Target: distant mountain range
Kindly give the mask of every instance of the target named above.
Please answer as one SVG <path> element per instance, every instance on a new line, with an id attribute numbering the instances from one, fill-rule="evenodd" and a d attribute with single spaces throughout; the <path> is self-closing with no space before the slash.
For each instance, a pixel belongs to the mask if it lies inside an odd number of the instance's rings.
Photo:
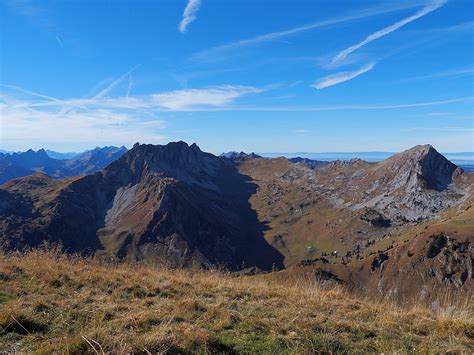
<path id="1" fill-rule="evenodd" d="M 92 173 L 102 169 L 121 156 L 128 150 L 124 147 L 105 147 L 98 148 L 78 154 L 66 159 L 66 157 L 76 153 L 64 153 L 48 152 L 43 149 L 37 151 L 29 150 L 25 152 L 13 153 L 0 153 L 0 184 L 10 180 L 40 172 L 55 178 L 62 178 L 70 176 Z M 56 155 L 56 158 L 51 157 Z"/>
<path id="2" fill-rule="evenodd" d="M 98 258 L 140 261 L 177 267 L 206 268 L 222 267 L 235 271 L 250 273 L 280 270 L 285 277 L 305 277 L 345 284 L 353 290 L 401 299 L 445 292 L 461 292 L 473 290 L 473 259 L 474 175 L 465 172 L 428 145 L 417 146 L 375 164 L 358 159 L 318 163 L 304 159 L 263 158 L 255 154 L 235 153 L 219 156 L 201 151 L 196 144 L 174 142 L 166 145 L 137 144 L 127 152 L 120 148 L 102 148 L 66 161 L 70 173 L 91 171 L 88 175 L 54 179 L 41 172 L 0 185 L 0 246 L 12 250 L 38 246 L 46 241 L 59 244 L 67 251 L 91 254 Z M 14 157 L 25 157 L 24 170 L 48 165 L 51 158 L 43 151 L 30 151 Z M 95 157 L 111 157 L 115 154 L 122 154 L 100 171 Z M 62 172 L 65 165 L 54 160 L 58 165 L 51 165 L 49 173 Z"/>

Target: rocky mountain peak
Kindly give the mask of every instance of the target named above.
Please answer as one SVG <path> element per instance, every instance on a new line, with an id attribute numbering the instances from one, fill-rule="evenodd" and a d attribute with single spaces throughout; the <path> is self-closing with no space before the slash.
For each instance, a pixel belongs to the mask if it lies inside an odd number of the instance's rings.
<path id="1" fill-rule="evenodd" d="M 190 145 L 182 141 L 172 142 L 164 145 L 140 144 L 136 143 L 131 150 L 126 153 L 119 159 L 106 168 L 105 172 L 109 174 L 120 169 L 122 175 L 131 174 L 136 178 L 140 178 L 151 173 L 158 173 L 182 181 L 197 184 L 209 188 L 213 188 L 211 181 L 217 174 L 218 169 L 223 166 L 223 162 L 217 157 L 211 154 L 203 152 L 195 143 Z"/>
<path id="2" fill-rule="evenodd" d="M 426 145 L 419 145 L 393 156 L 380 164 L 385 168 L 391 170 L 399 175 L 407 174 L 424 184 L 426 188 L 439 191 L 444 190 L 451 184 L 453 178 L 453 174 L 458 167 L 447 159 L 434 148 L 427 143 Z"/>

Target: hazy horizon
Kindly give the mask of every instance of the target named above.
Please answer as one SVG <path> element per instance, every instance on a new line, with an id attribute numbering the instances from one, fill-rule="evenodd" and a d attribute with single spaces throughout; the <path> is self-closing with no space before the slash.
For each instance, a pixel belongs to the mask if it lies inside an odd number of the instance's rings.
<path id="1" fill-rule="evenodd" d="M 263 156 L 272 157 L 278 156 L 279 154 L 283 155 L 287 155 L 290 157 L 304 157 L 305 155 L 324 154 L 355 154 L 359 153 L 366 154 L 381 154 L 379 155 L 396 154 L 402 152 L 402 150 L 398 151 L 378 150 L 369 150 L 365 151 L 361 150 L 355 151 L 345 151 L 339 150 L 329 151 L 258 151 L 250 149 L 245 151 L 241 149 L 233 149 L 225 151 L 207 151 L 213 154 L 220 154 L 230 152 L 234 152 L 255 153 Z M 43 149 L 47 152 L 49 151 L 62 154 L 78 154 L 98 148 L 113 147 L 121 148 L 122 146 L 129 150 L 134 146 L 124 146 L 126 145 L 116 146 L 111 146 L 92 146 L 86 149 L 78 151 L 68 150 L 57 150 L 46 147 L 42 147 L 38 149 L 29 148 L 24 150 L 18 150 L 16 151 L 0 148 L 0 152 L 9 153 L 19 153 L 27 151 L 31 149 L 36 152 Z M 474 151 L 440 151 L 437 149 L 441 154 L 461 155 L 463 154 L 474 155 Z M 185 142 L 190 145 L 195 143 L 203 150 L 197 142 Z M 165 145 L 174 141 L 168 141 L 170 142 L 158 143 L 156 144 Z M 140 144 L 152 144 L 154 143 L 136 142 Z"/>

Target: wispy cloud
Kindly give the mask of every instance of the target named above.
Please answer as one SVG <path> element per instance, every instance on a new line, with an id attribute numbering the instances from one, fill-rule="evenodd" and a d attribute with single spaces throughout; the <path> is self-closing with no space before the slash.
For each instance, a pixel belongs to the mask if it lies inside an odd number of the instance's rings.
<path id="1" fill-rule="evenodd" d="M 61 146 L 66 142 L 74 149 L 84 149 L 99 143 L 106 145 L 125 145 L 130 146 L 137 141 L 161 143 L 167 140 L 162 131 L 166 126 L 166 122 L 155 116 L 146 115 L 142 112 L 120 112 L 116 110 L 93 109 L 74 112 L 67 112 L 61 115 L 53 114 L 47 110 L 27 109 L 9 105 L 5 105 L 0 102 L 0 107 L 2 119 L 0 123 L 0 140 L 3 146 L 14 146 L 18 149 L 41 148 L 47 144 L 48 147 Z"/>
<path id="2" fill-rule="evenodd" d="M 186 7 L 185 8 L 183 14 L 182 19 L 179 25 L 179 31 L 182 33 L 186 33 L 188 25 L 197 19 L 196 15 L 199 9 L 201 4 L 201 0 L 189 0 Z"/>
<path id="3" fill-rule="evenodd" d="M 246 106 L 230 106 L 215 108 L 192 109 L 191 111 L 237 111 L 260 112 L 314 112 L 337 111 L 348 111 L 371 110 L 385 110 L 400 109 L 422 107 L 439 106 L 474 101 L 474 96 L 467 96 L 440 100 L 392 104 L 361 104 L 343 105 L 321 106 L 256 106 L 252 107 Z"/>
<path id="4" fill-rule="evenodd" d="M 236 86 L 229 85 L 225 86 L 221 86 L 205 89 L 194 89 L 178 90 L 160 94 L 155 94 L 151 96 L 152 100 L 159 106 L 171 110 L 182 110 L 202 106 L 223 106 L 228 104 L 237 98 L 244 95 L 261 92 L 263 90 L 252 87 L 244 86 Z"/>
<path id="5" fill-rule="evenodd" d="M 245 39 L 232 42 L 222 45 L 210 48 L 195 54 L 193 58 L 200 60 L 215 59 L 220 56 L 225 52 L 248 46 L 254 45 L 283 38 L 292 35 L 307 31 L 358 20 L 369 17 L 397 11 L 413 7 L 418 5 L 417 1 L 412 2 L 405 2 L 398 4 L 392 3 L 381 6 L 373 7 L 347 14 L 344 16 L 336 17 L 331 19 L 315 22 L 309 24 L 280 31 L 272 32 Z"/>
<path id="6" fill-rule="evenodd" d="M 303 134 L 301 135 L 309 133 L 310 131 L 306 129 L 297 129 L 293 131 L 298 134 Z"/>
<path id="7" fill-rule="evenodd" d="M 413 15 L 403 19 L 391 25 L 368 36 L 367 38 L 360 42 L 347 48 L 336 55 L 332 60 L 333 64 L 342 62 L 348 55 L 360 48 L 374 41 L 395 31 L 405 25 L 434 11 L 443 6 L 448 0 L 432 0 L 429 4 Z"/>
<path id="8" fill-rule="evenodd" d="M 76 98 L 60 100 L 49 96 L 36 93 L 30 91 L 15 87 L 3 85 L 5 87 L 13 88 L 22 93 L 30 96 L 30 98 L 12 100 L 11 97 L 5 94 L 0 95 L 0 102 L 6 103 L 13 102 L 12 108 L 19 109 L 51 110 L 58 109 L 68 109 L 72 107 L 85 111 L 98 109 L 111 110 L 152 110 L 160 112 L 169 111 L 188 111 L 199 110 L 214 107 L 221 107 L 232 103 L 240 97 L 247 95 L 260 93 L 266 90 L 271 90 L 267 87 L 259 88 L 249 86 L 233 85 L 223 85 L 197 89 L 186 89 L 155 93 L 147 95 L 111 97 L 105 97 L 105 91 L 109 92 L 112 84 L 92 98 Z M 63 110 L 59 114 L 66 114 L 68 110 Z"/>
<path id="9" fill-rule="evenodd" d="M 80 146 L 85 148 L 98 142 L 102 144 L 121 144 L 130 145 L 137 141 L 160 143 L 167 139 L 162 132 L 167 123 L 160 117 L 162 112 L 182 112 L 203 111 L 226 106 L 242 96 L 263 91 L 265 89 L 235 85 L 225 85 L 199 89 L 178 90 L 131 97 L 129 91 L 127 96 L 110 98 L 105 95 L 112 89 L 113 83 L 92 98 L 78 99 L 60 99 L 12 86 L 2 85 L 4 89 L 0 93 L 0 139 L 3 145 L 27 148 L 26 145 L 39 147 L 47 143 L 49 146 L 60 145 L 66 141 L 75 147 Z M 129 72 L 119 78 L 128 76 Z"/>
<path id="10" fill-rule="evenodd" d="M 49 12 L 47 8 L 44 3 L 38 1 L 28 0 L 6 0 L 4 3 L 9 9 L 18 15 L 22 16 L 29 19 L 33 23 L 39 27 L 49 32 L 54 32 L 57 30 L 57 26 L 52 20 Z"/>
<path id="11" fill-rule="evenodd" d="M 399 80 L 402 82 L 414 81 L 423 80 L 427 80 L 440 78 L 453 77 L 467 76 L 472 75 L 474 74 L 474 68 L 470 67 L 472 68 L 462 68 L 444 71 L 429 74 L 416 76 Z"/>
<path id="12" fill-rule="evenodd" d="M 369 63 L 369 64 L 355 71 L 350 72 L 348 71 L 335 74 L 327 76 L 321 79 L 311 86 L 317 89 L 321 89 L 336 85 L 353 79 L 373 69 L 376 63 Z"/>

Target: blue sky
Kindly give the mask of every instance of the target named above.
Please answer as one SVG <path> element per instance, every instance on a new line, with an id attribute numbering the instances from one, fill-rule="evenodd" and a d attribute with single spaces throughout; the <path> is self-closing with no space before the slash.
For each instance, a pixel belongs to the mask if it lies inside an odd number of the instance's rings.
<path id="1" fill-rule="evenodd" d="M 385 1 L 269 0 L 53 1 L 5 0 L 0 3 L 1 28 L 0 73 L 0 148 L 8 150 L 38 149 L 43 147 L 60 151 L 77 151 L 104 145 L 131 145 L 136 142 L 160 144 L 173 140 L 196 142 L 202 149 L 216 153 L 231 150 L 267 152 L 373 151 L 399 151 L 417 144 L 432 143 L 440 152 L 474 151 L 474 2 L 466 0 Z"/>

